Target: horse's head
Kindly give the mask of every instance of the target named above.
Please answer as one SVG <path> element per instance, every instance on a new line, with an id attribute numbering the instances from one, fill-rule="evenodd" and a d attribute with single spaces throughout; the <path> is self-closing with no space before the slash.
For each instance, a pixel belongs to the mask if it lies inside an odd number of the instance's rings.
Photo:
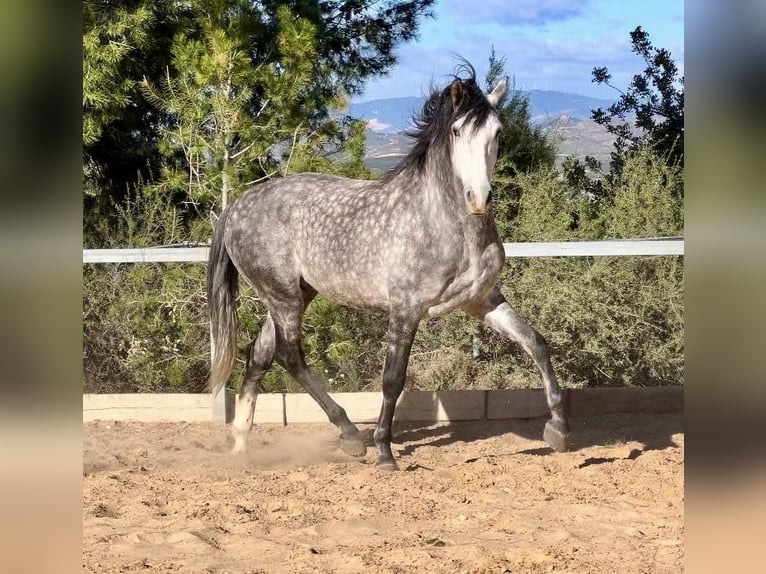
<path id="1" fill-rule="evenodd" d="M 477 84 L 475 70 L 467 61 L 463 59 L 456 72 L 468 72 L 468 77 L 464 79 L 456 74 L 454 81 L 443 89 L 433 89 L 424 104 L 422 111 L 413 118 L 415 129 L 407 133 L 416 141 L 405 159 L 385 176 L 384 182 L 390 182 L 403 173 L 427 175 L 440 186 L 458 192 L 457 203 L 464 203 L 469 214 L 481 215 L 487 212 L 491 199 L 491 175 L 497 159 L 499 134 L 501 125 L 498 109 L 508 89 L 508 77 L 501 79 L 489 94 L 484 94 Z"/>
<path id="2" fill-rule="evenodd" d="M 462 191 L 468 212 L 473 215 L 481 215 L 487 212 L 491 199 L 491 175 L 497 159 L 499 135 L 501 124 L 497 111 L 497 107 L 506 94 L 508 81 L 507 77 L 501 79 L 489 94 L 485 96 L 472 78 L 468 80 L 455 79 L 445 91 L 449 91 L 453 111 L 450 129 L 450 144 L 452 169 Z"/>

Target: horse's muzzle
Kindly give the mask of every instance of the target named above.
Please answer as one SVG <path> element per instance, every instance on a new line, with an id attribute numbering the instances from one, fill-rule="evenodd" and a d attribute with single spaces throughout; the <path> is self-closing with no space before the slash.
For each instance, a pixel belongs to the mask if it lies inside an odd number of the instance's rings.
<path id="1" fill-rule="evenodd" d="M 492 199 L 491 188 L 487 193 L 485 198 L 471 190 L 466 191 L 465 196 L 466 206 L 469 214 L 474 215 L 482 215 L 486 214 Z"/>

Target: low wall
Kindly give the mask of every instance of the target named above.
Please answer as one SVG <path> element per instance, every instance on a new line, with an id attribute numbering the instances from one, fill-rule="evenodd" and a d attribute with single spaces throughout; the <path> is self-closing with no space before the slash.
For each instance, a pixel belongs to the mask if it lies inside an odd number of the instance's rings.
<path id="1" fill-rule="evenodd" d="M 542 389 L 524 390 L 405 391 L 398 402 L 395 420 L 425 422 L 546 417 L 548 412 Z M 212 420 L 213 401 L 211 394 L 83 394 L 83 421 L 110 420 L 155 422 L 162 421 L 175 422 L 180 421 L 195 422 Z M 570 416 L 574 418 L 623 413 L 632 414 L 667 414 L 683 412 L 684 396 L 682 387 L 634 387 L 620 388 L 570 389 L 565 391 Z M 326 422 L 327 418 L 310 396 L 302 393 L 271 393 L 258 395 L 255 413 L 255 423 L 271 423 Z M 382 398 L 380 391 L 355 393 L 331 393 L 332 398 L 343 407 L 354 423 L 373 423 L 377 421 Z M 235 396 L 228 393 L 227 398 L 233 405 L 227 412 L 234 413 Z"/>

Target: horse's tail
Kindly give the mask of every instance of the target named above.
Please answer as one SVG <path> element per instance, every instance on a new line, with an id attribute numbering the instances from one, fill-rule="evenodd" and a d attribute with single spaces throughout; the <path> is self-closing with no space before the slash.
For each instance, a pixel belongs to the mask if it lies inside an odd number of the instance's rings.
<path id="1" fill-rule="evenodd" d="M 226 382 L 232 370 L 235 357 L 237 323 L 236 300 L 238 289 L 238 272 L 227 252 L 223 237 L 229 211 L 227 207 L 222 212 L 216 224 L 210 249 L 207 274 L 207 292 L 210 326 L 211 348 L 211 366 L 208 384 L 211 390 L 218 391 Z"/>

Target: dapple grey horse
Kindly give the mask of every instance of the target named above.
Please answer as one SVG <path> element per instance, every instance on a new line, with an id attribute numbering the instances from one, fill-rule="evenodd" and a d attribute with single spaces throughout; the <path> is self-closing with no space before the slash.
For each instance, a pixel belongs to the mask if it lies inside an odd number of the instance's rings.
<path id="1" fill-rule="evenodd" d="M 275 360 L 300 382 L 341 432 L 341 448 L 351 454 L 362 456 L 366 449 L 357 428 L 344 411 L 326 392 L 324 381 L 307 367 L 301 344 L 301 326 L 305 308 L 318 293 L 352 307 L 388 313 L 387 349 L 382 382 L 383 402 L 374 436 L 379 468 L 397 469 L 391 449 L 392 421 L 398 398 L 403 389 L 410 351 L 420 321 L 461 309 L 521 345 L 538 366 L 551 415 L 542 436 L 555 451 L 565 450 L 568 428 L 565 406 L 544 338 L 506 302 L 497 285 L 505 257 L 492 215 L 490 178 L 496 161 L 501 124 L 497 110 L 507 91 L 507 78 L 502 78 L 487 96 L 478 88 L 473 67 L 466 63 L 443 90 L 433 90 L 415 121 L 414 146 L 400 164 L 379 181 L 362 181 L 311 173 L 279 178 L 253 187 L 220 214 L 212 241 L 208 271 L 208 296 L 211 324 L 212 351 L 210 385 L 219 390 L 231 373 L 235 354 L 236 323 L 235 302 L 240 274 L 253 286 L 269 311 L 259 335 L 249 346 L 245 378 L 233 422 L 234 452 L 243 452 L 252 423 L 259 382 Z"/>

